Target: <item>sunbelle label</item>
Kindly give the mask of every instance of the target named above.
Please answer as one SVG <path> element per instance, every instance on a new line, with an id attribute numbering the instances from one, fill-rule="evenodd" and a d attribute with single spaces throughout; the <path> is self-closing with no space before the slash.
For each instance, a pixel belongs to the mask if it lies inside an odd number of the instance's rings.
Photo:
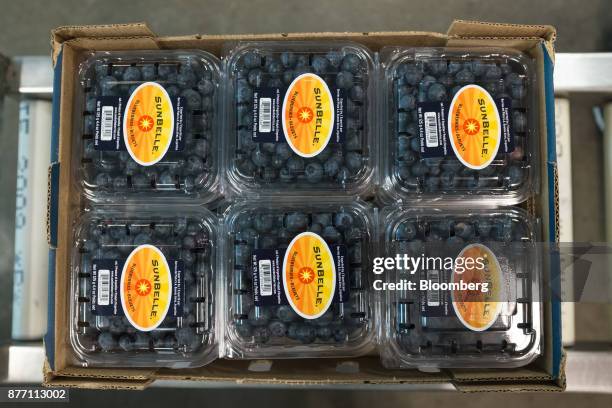
<path id="1" fill-rule="evenodd" d="M 91 311 L 95 315 L 125 316 L 134 327 L 141 331 L 151 331 L 158 327 L 168 315 L 175 317 L 182 316 L 184 300 L 184 269 L 182 260 L 168 260 L 158 248 L 152 245 L 141 245 L 134 249 L 125 260 L 115 259 L 97 259 L 93 261 L 91 282 L 92 286 L 92 294 Z"/>
<path id="2" fill-rule="evenodd" d="M 325 80 L 313 73 L 306 73 L 295 78 L 289 86 L 280 88 L 270 87 L 261 87 L 255 89 L 253 104 L 254 115 L 253 138 L 254 142 L 286 142 L 296 154 L 307 158 L 316 156 L 330 143 L 340 143 L 344 142 L 346 97 L 344 90 L 328 86 Z"/>
<path id="3" fill-rule="evenodd" d="M 276 305 L 287 304 L 291 306 L 297 314 L 306 319 L 316 319 L 325 313 L 333 303 L 342 303 L 347 301 L 349 296 L 348 279 L 348 267 L 345 247 L 341 245 L 330 246 L 317 234 L 310 232 L 297 234 L 286 249 L 255 250 L 252 257 L 252 268 L 255 305 Z"/>
<path id="4" fill-rule="evenodd" d="M 425 102 L 417 104 L 417 109 L 420 145 L 420 152 L 423 157 L 439 157 L 455 155 L 462 164 L 471 169 L 480 170 L 490 165 L 499 152 L 508 153 L 514 151 L 514 140 L 511 127 L 510 113 L 512 100 L 508 97 L 494 99 L 488 91 L 477 85 L 471 84 L 463 87 L 455 95 L 450 103 L 444 102 Z"/>
<path id="5" fill-rule="evenodd" d="M 129 153 L 132 159 L 142 166 L 149 166 L 158 163 L 168 151 L 179 151 L 183 149 L 183 131 L 184 127 L 183 108 L 183 99 L 179 96 L 172 99 L 163 86 L 154 82 L 147 82 L 140 85 L 129 94 L 116 96 L 104 96 L 96 99 L 94 146 L 96 150 L 111 151 L 125 150 Z"/>

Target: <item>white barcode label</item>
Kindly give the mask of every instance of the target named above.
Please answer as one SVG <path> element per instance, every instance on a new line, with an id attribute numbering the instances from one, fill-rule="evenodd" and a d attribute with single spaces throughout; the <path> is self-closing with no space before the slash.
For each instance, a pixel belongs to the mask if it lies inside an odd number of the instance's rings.
<path id="1" fill-rule="evenodd" d="M 424 118 L 425 140 L 427 148 L 436 147 L 439 145 L 437 116 L 435 112 L 424 112 Z"/>
<path id="2" fill-rule="evenodd" d="M 97 288 L 97 304 L 101 306 L 106 306 L 110 304 L 110 270 L 102 269 L 98 271 Z"/>
<path id="3" fill-rule="evenodd" d="M 113 122 L 114 110 L 113 106 L 103 106 L 101 112 L 100 138 L 100 140 L 105 141 L 111 141 L 113 138 Z"/>
<path id="4" fill-rule="evenodd" d="M 259 276 L 260 286 L 260 296 L 272 296 L 272 275 L 271 260 L 260 260 L 258 263 Z"/>
<path id="5" fill-rule="evenodd" d="M 259 115 L 258 128 L 259 132 L 263 133 L 267 133 L 271 132 L 272 106 L 272 102 L 271 98 L 259 98 Z"/>
<path id="6" fill-rule="evenodd" d="M 427 306 L 434 307 L 440 306 L 440 292 L 437 290 L 428 290 L 427 293 Z M 438 270 L 427 270 L 427 276 L 428 280 L 432 283 L 439 283 L 439 276 L 440 274 Z"/>

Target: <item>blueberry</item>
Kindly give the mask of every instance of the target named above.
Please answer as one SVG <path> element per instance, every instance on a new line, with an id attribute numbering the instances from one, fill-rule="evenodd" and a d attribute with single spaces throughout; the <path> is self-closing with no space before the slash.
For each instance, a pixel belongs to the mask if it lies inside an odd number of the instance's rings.
<path id="1" fill-rule="evenodd" d="M 455 77 L 456 82 L 463 84 L 473 83 L 475 80 L 474 74 L 469 70 L 465 69 L 458 72 Z"/>
<path id="2" fill-rule="evenodd" d="M 162 64 L 158 66 L 158 74 L 162 77 L 166 78 L 172 75 L 176 75 L 177 73 L 177 69 L 176 65 L 172 64 Z"/>
<path id="3" fill-rule="evenodd" d="M 268 165 L 270 161 L 270 157 L 267 153 L 262 150 L 258 149 L 255 149 L 251 154 L 251 159 L 253 163 L 255 166 L 260 167 L 264 167 Z"/>
<path id="4" fill-rule="evenodd" d="M 492 225 L 490 221 L 486 219 L 479 219 L 476 223 L 476 229 L 479 237 L 484 238 L 484 237 L 488 237 L 491 231 Z"/>
<path id="5" fill-rule="evenodd" d="M 291 156 L 287 161 L 286 165 L 288 170 L 294 175 L 302 174 L 304 170 L 304 161 L 301 157 L 295 156 Z"/>
<path id="6" fill-rule="evenodd" d="M 195 110 L 200 108 L 202 103 L 202 99 L 200 94 L 196 91 L 192 89 L 186 89 L 181 93 L 181 97 L 185 99 L 186 106 L 190 109 Z"/>
<path id="7" fill-rule="evenodd" d="M 455 175 L 455 172 L 449 170 L 445 170 L 441 173 L 440 177 L 440 181 L 443 188 L 447 190 L 451 190 L 456 187 L 457 183 L 457 179 Z"/>
<path id="8" fill-rule="evenodd" d="M 305 229 L 308 224 L 308 217 L 306 214 L 298 212 L 293 212 L 286 215 L 285 220 L 285 225 L 288 230 L 292 230 L 296 231 Z"/>
<path id="9" fill-rule="evenodd" d="M 278 75 L 282 73 L 283 72 L 283 68 L 282 64 L 278 61 L 274 60 L 269 60 L 271 61 L 268 61 L 265 67 L 268 73 L 272 75 Z"/>
<path id="10" fill-rule="evenodd" d="M 115 88 L 117 84 L 117 80 L 115 77 L 111 76 L 106 76 L 99 80 L 100 91 L 102 96 L 112 96 L 114 93 Z"/>
<path id="11" fill-rule="evenodd" d="M 320 163 L 316 162 L 312 162 L 307 164 L 304 170 L 307 180 L 311 183 L 317 183 L 322 179 L 323 175 L 323 167 Z"/>
<path id="12" fill-rule="evenodd" d="M 315 56 L 312 60 L 312 66 L 315 72 L 319 74 L 323 74 L 324 73 L 329 69 L 330 64 L 328 59 L 322 56 Z"/>
<path id="13" fill-rule="evenodd" d="M 352 226 L 354 222 L 354 218 L 353 217 L 350 213 L 343 211 L 339 212 L 337 212 L 334 216 L 334 226 L 340 230 L 342 231 L 347 230 Z"/>
<path id="14" fill-rule="evenodd" d="M 361 155 L 361 154 L 354 152 L 349 152 L 346 156 L 345 162 L 348 169 L 353 171 L 357 171 L 362 168 L 362 163 L 363 159 Z"/>
<path id="15" fill-rule="evenodd" d="M 361 61 L 359 57 L 355 54 L 347 54 L 343 59 L 341 66 L 341 70 L 349 72 L 353 74 L 357 74 L 361 68 Z"/>
<path id="16" fill-rule="evenodd" d="M 316 328 L 316 337 L 323 341 L 327 341 L 331 339 L 333 335 L 332 327 L 328 326 L 321 326 Z"/>
<path id="17" fill-rule="evenodd" d="M 336 84 L 339 88 L 346 89 L 350 89 L 353 85 L 354 84 L 353 79 L 353 74 L 350 72 L 344 71 L 342 71 L 337 74 L 336 79 Z"/>
<path id="18" fill-rule="evenodd" d="M 348 336 L 346 329 L 342 326 L 337 326 L 333 328 L 333 337 L 336 342 L 341 343 L 346 341 Z"/>
<path id="19" fill-rule="evenodd" d="M 463 222 L 459 222 L 454 225 L 454 229 L 455 235 L 456 235 L 461 238 L 468 240 L 473 238 L 474 234 L 474 227 L 469 223 Z"/>
<path id="20" fill-rule="evenodd" d="M 284 337 L 287 333 L 287 327 L 284 322 L 278 321 L 272 321 L 268 326 L 269 331 L 272 337 Z"/>
<path id="21" fill-rule="evenodd" d="M 431 60 L 428 64 L 429 71 L 434 75 L 436 76 L 440 76 L 446 73 L 448 68 L 446 60 Z"/>
<path id="22" fill-rule="evenodd" d="M 340 232 L 335 228 L 332 226 L 326 226 L 323 231 L 322 234 L 323 238 L 333 243 L 336 243 L 340 241 L 342 237 Z"/>
<path id="23" fill-rule="evenodd" d="M 291 52 L 285 52 L 281 53 L 280 58 L 281 62 L 285 68 L 290 68 L 294 67 L 297 61 L 297 58 L 295 54 Z"/>
<path id="24" fill-rule="evenodd" d="M 330 65 L 336 68 L 340 67 L 340 66 L 342 62 L 342 55 L 339 51 L 331 50 L 333 51 L 329 51 L 326 55 L 327 60 L 329 61 Z"/>
<path id="25" fill-rule="evenodd" d="M 407 65 L 407 67 L 403 76 L 404 79 L 408 85 L 415 86 L 420 82 L 423 76 L 422 72 L 414 65 Z"/>
<path id="26" fill-rule="evenodd" d="M 174 334 L 178 345 L 181 346 L 192 346 L 198 341 L 198 337 L 195 332 L 195 330 L 189 327 L 183 327 L 177 329 Z"/>
<path id="27" fill-rule="evenodd" d="M 414 176 L 419 177 L 425 176 L 428 172 L 428 168 L 424 162 L 420 161 L 411 166 L 411 172 Z"/>
<path id="28" fill-rule="evenodd" d="M 262 56 L 257 53 L 253 52 L 246 52 L 242 58 L 242 61 L 245 67 L 249 68 L 253 68 L 258 67 L 261 65 L 261 57 Z"/>
<path id="29" fill-rule="evenodd" d="M 442 84 L 438 83 L 434 83 L 428 88 L 427 95 L 428 99 L 433 102 L 439 102 L 445 99 L 446 99 L 447 93 L 446 94 L 446 89 Z"/>
<path id="30" fill-rule="evenodd" d="M 410 110 L 414 109 L 416 105 L 416 101 L 413 95 L 409 94 L 407 94 L 402 96 L 399 100 L 398 105 L 399 109 L 406 110 Z"/>
<path id="31" fill-rule="evenodd" d="M 243 338 L 244 339 L 252 337 L 253 329 L 253 328 L 248 322 L 248 320 L 236 320 L 234 323 L 234 328 L 239 337 Z"/>
<path id="32" fill-rule="evenodd" d="M 263 84 L 264 75 L 262 70 L 258 68 L 251 70 L 248 75 L 248 81 L 251 86 L 255 87 L 259 87 Z"/>
<path id="33" fill-rule="evenodd" d="M 313 220 L 313 223 L 317 223 L 323 226 L 328 226 L 332 224 L 332 215 L 329 213 L 317 213 L 312 216 Z"/>
<path id="34" fill-rule="evenodd" d="M 336 176 L 340 169 L 340 164 L 341 164 L 340 160 L 336 157 L 331 157 L 331 158 L 327 160 L 324 164 L 324 169 L 325 175 L 329 177 L 333 177 Z"/>
<path id="35" fill-rule="evenodd" d="M 133 338 L 129 335 L 125 334 L 120 337 L 118 342 L 119 348 L 120 348 L 124 351 L 128 352 L 134 350 L 135 347 Z"/>
<path id="36" fill-rule="evenodd" d="M 290 306 L 282 305 L 277 308 L 276 312 L 276 316 L 280 321 L 285 323 L 289 323 L 296 320 L 299 316 L 297 314 Z"/>
<path id="37" fill-rule="evenodd" d="M 500 67 L 496 65 L 492 65 L 486 70 L 485 74 L 485 78 L 489 80 L 496 80 L 501 78 L 503 73 Z"/>
<path id="38" fill-rule="evenodd" d="M 509 187 L 515 187 L 521 184 L 523 177 L 523 171 L 521 167 L 517 165 L 511 165 L 506 168 L 505 172 L 505 176 Z"/>
<path id="39" fill-rule="evenodd" d="M 279 144 L 275 144 L 275 153 L 283 159 L 285 160 L 289 158 L 291 156 L 292 152 L 292 151 L 288 144 L 284 143 L 277 143 Z"/>
<path id="40" fill-rule="evenodd" d="M 396 228 L 395 233 L 395 239 L 399 241 L 407 241 L 411 240 L 415 237 L 417 232 L 415 227 L 413 223 L 409 222 L 403 222 Z"/>
<path id="41" fill-rule="evenodd" d="M 263 344 L 267 343 L 270 339 L 270 332 L 268 328 L 264 326 L 254 327 L 252 334 L 254 342 L 259 344 Z"/>
<path id="42" fill-rule="evenodd" d="M 525 86 L 521 84 L 513 84 L 510 89 L 510 93 L 513 99 L 521 100 L 526 97 L 526 93 L 527 93 Z"/>
<path id="43" fill-rule="evenodd" d="M 304 344 L 312 343 L 316 337 L 316 329 L 312 326 L 303 324 L 298 326 L 296 333 L 297 340 L 298 340 Z"/>
<path id="44" fill-rule="evenodd" d="M 193 174 L 193 173 L 197 173 L 202 172 L 205 168 L 205 167 L 204 163 L 200 157 L 194 155 L 190 155 L 187 159 L 185 167 L 185 171 L 186 171 Z"/>
<path id="45" fill-rule="evenodd" d="M 116 348 L 116 342 L 113 335 L 111 333 L 107 332 L 101 332 L 97 339 L 97 342 L 99 346 L 102 350 L 107 352 L 112 350 Z"/>
<path id="46" fill-rule="evenodd" d="M 349 94 L 351 99 L 354 101 L 363 101 L 365 97 L 365 92 L 362 86 L 360 85 L 356 85 L 351 88 L 351 89 Z"/>
<path id="47" fill-rule="evenodd" d="M 247 85 L 245 84 L 239 84 L 237 88 L 236 94 L 236 98 L 238 103 L 244 103 L 251 102 L 251 101 L 253 97 L 253 92 L 251 88 Z"/>
<path id="48" fill-rule="evenodd" d="M 199 92 L 203 95 L 209 95 L 213 94 L 215 87 L 212 81 L 208 79 L 201 79 L 196 85 Z"/>
<path id="49" fill-rule="evenodd" d="M 273 224 L 273 217 L 267 214 L 256 214 L 253 220 L 253 225 L 256 231 L 260 233 L 265 233 L 269 232 L 272 228 Z"/>
<path id="50" fill-rule="evenodd" d="M 192 71 L 188 70 L 184 70 L 184 71 L 178 74 L 176 79 L 177 83 L 178 86 L 184 89 L 187 88 L 191 88 L 195 87 L 197 79 L 195 75 Z"/>
<path id="51" fill-rule="evenodd" d="M 123 81 L 134 82 L 140 81 L 142 79 L 142 75 L 141 71 L 138 67 L 134 66 L 130 66 L 125 69 L 125 70 L 122 77 Z"/>

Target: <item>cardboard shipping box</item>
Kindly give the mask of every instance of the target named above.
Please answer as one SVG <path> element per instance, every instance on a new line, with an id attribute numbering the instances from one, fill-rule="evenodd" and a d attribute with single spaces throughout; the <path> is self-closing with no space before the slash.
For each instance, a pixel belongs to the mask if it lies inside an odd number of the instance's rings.
<path id="1" fill-rule="evenodd" d="M 127 369 L 87 368 L 76 365 L 69 339 L 70 259 L 72 228 L 83 203 L 72 182 L 73 99 L 76 85 L 76 72 L 85 52 L 95 50 L 202 49 L 219 56 L 226 41 L 251 40 L 350 40 L 363 44 L 375 52 L 385 46 L 480 47 L 484 46 L 512 48 L 528 53 L 536 62 L 536 87 L 541 161 L 539 192 L 524 206 L 541 220 L 543 241 L 556 242 L 558 234 L 556 164 L 554 118 L 553 77 L 555 28 L 548 26 L 516 25 L 463 21 L 454 21 L 446 34 L 427 32 L 315 33 L 287 33 L 252 35 L 194 35 L 174 37 L 159 37 L 144 24 L 60 27 L 52 32 L 53 59 L 55 67 L 51 164 L 49 173 L 48 237 L 50 246 L 49 261 L 49 327 L 45 342 L 47 361 L 45 369 L 45 385 L 95 388 L 138 389 L 145 388 L 157 379 L 193 381 L 221 381 L 241 383 L 282 384 L 388 384 L 451 383 L 461 391 L 561 391 L 565 385 L 561 341 L 560 304 L 551 294 L 558 283 L 558 258 L 546 256 L 543 280 L 545 291 L 543 301 L 543 354 L 529 366 L 517 369 L 445 370 L 434 373 L 426 373 L 415 370 L 385 370 L 376 356 L 348 359 L 273 360 L 254 369 L 251 361 L 218 360 L 205 367 L 193 369 Z"/>

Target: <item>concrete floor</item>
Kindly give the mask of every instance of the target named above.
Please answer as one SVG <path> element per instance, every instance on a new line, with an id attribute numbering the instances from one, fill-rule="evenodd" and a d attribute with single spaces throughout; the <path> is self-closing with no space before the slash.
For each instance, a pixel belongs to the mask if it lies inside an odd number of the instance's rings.
<path id="1" fill-rule="evenodd" d="M 60 25 L 94 24 L 147 21 L 152 29 L 162 35 L 205 33 L 217 34 L 255 32 L 421 30 L 444 32 L 454 18 L 507 22 L 555 25 L 559 30 L 557 49 L 562 52 L 578 52 L 612 50 L 612 14 L 609 0 L 514 0 L 510 2 L 487 2 L 480 0 L 389 0 L 373 1 L 351 0 L 268 1 L 262 0 L 241 1 L 151 0 L 146 2 L 109 0 L 26 0 L 18 1 L 0 0 L 2 8 L 0 15 L 0 52 L 9 55 L 49 54 L 49 30 Z M 153 389 L 144 393 L 72 391 L 72 401 L 74 406 L 107 407 L 117 403 L 142 406 L 180 402 L 190 406 L 240 405 L 247 401 L 251 407 L 289 404 L 296 406 L 322 407 L 342 405 L 367 406 L 383 402 L 390 406 L 455 406 L 470 405 L 476 407 L 554 406 L 560 408 L 587 405 L 594 407 L 611 407 L 612 398 L 606 396 L 522 394 L 516 395 L 458 395 L 454 393 L 431 393 L 308 391 L 304 390 L 280 391 L 263 388 L 233 391 L 227 389 L 213 390 L 183 390 Z M 597 174 L 601 174 L 601 141 L 592 121 L 590 108 L 602 99 L 584 96 L 573 100 L 574 157 L 589 157 L 589 160 L 575 161 L 573 183 L 576 197 L 591 197 L 575 206 L 574 226 L 577 241 L 603 241 L 602 219 L 595 214 L 602 214 L 601 181 Z M 10 125 L 0 143 L 0 275 L 0 296 L 9 296 L 12 240 L 11 216 L 14 212 L 14 177 L 15 135 Z M 578 330 L 589 340 L 591 334 L 601 331 L 601 307 L 584 306 L 593 318 L 578 320 Z M 9 324 L 7 311 L 3 309 L 0 313 L 0 339 L 5 338 Z"/>

